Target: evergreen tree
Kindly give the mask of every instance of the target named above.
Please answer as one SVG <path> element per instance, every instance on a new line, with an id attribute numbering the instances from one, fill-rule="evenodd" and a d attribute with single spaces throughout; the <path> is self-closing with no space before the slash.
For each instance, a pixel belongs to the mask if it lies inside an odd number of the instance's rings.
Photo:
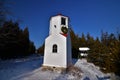
<path id="1" fill-rule="evenodd" d="M 31 54 L 35 53 L 36 49 L 34 43 L 35 42 L 30 41 L 29 46 L 29 54 Z"/>
<path id="2" fill-rule="evenodd" d="M 23 37 L 20 39 L 24 40 L 22 41 L 24 46 L 23 47 L 24 53 L 26 53 L 26 55 L 29 54 L 29 50 L 28 52 L 29 48 L 30 44 L 31 44 L 29 38 L 29 32 L 27 27 L 26 27 L 23 32 Z"/>
<path id="3" fill-rule="evenodd" d="M 25 56 L 30 54 L 30 52 L 29 54 L 30 50 L 34 51 L 31 49 L 28 48 L 31 48 L 31 44 L 32 46 L 33 49 L 34 47 L 33 48 L 34 44 L 32 43 L 34 42 L 30 43 L 29 37 L 29 33 L 28 28 L 25 28 L 24 31 L 19 28 L 19 24 L 16 22 L 8 21 L 3 24 L 3 27 L 0 28 L 0 53 L 1 51 L 0 56 L 2 58 L 13 58 Z"/>
<path id="4" fill-rule="evenodd" d="M 45 42 L 42 46 L 37 49 L 37 53 L 38 53 L 43 56 L 44 54 L 44 52 Z"/>
<path id="5" fill-rule="evenodd" d="M 81 37 L 79 37 L 79 47 L 86 47 L 87 46 L 85 34 L 84 36 L 83 32 Z"/>
<path id="6" fill-rule="evenodd" d="M 19 33 L 19 27 L 18 27 L 16 22 L 15 24 L 11 21 L 7 22 L 6 21 L 1 29 L 1 31 L 0 38 L 1 36 L 0 44 L 2 44 L 0 47 L 2 54 L 1 52 L 2 56 L 8 56 L 9 57 L 15 55 L 16 50 L 14 48 L 18 47 L 17 46 L 17 42 L 18 36 L 17 36 Z M 12 54 L 7 54 L 8 52 Z"/>
<path id="7" fill-rule="evenodd" d="M 74 58 L 78 58 L 79 46 L 79 36 L 75 34 L 73 30 L 71 28 L 70 33 L 71 39 L 72 51 L 72 57 Z"/>

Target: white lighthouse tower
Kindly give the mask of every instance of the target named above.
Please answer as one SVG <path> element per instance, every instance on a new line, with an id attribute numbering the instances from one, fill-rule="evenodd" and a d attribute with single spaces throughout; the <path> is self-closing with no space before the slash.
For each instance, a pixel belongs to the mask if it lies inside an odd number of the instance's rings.
<path id="1" fill-rule="evenodd" d="M 49 35 L 45 40 L 45 44 L 44 55 L 44 59 L 43 66 L 58 67 L 66 68 L 70 65 L 72 64 L 71 57 L 71 42 L 68 23 L 68 20 L 69 22 L 68 17 L 62 15 L 59 15 L 51 17 L 50 22 L 50 26 Z"/>

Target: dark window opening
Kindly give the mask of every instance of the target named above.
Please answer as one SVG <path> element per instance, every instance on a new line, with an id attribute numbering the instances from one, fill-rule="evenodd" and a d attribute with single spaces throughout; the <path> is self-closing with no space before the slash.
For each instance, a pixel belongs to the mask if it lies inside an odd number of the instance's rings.
<path id="1" fill-rule="evenodd" d="M 56 28 L 56 25 L 53 26 Z"/>
<path id="2" fill-rule="evenodd" d="M 53 50 L 52 51 L 53 53 L 57 53 L 57 45 L 55 43 L 53 46 Z"/>
<path id="3" fill-rule="evenodd" d="M 63 18 L 62 16 L 61 21 L 61 25 L 66 25 L 66 18 Z"/>

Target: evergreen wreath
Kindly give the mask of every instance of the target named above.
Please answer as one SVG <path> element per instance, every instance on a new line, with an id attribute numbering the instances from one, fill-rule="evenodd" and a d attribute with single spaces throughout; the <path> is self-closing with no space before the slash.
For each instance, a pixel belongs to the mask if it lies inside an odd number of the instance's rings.
<path id="1" fill-rule="evenodd" d="M 68 30 L 67 27 L 62 26 L 61 29 L 61 31 L 65 34 L 67 34 Z"/>

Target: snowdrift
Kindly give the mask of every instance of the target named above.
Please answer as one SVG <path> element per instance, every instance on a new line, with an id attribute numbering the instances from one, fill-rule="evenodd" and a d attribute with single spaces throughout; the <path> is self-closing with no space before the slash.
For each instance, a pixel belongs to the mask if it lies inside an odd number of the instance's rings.
<path id="1" fill-rule="evenodd" d="M 97 67 L 93 64 L 92 63 L 88 63 L 85 59 L 77 59 L 79 60 L 73 59 L 74 69 L 73 67 L 69 68 L 70 69 L 66 72 L 62 72 L 47 70 L 43 71 L 41 67 L 41 66 L 43 62 L 43 57 L 37 56 L 29 56 L 31 57 L 20 59 L 8 60 L 4 61 L 0 61 L 0 80 L 110 80 L 110 74 L 105 74 L 99 70 L 99 67 Z"/>

